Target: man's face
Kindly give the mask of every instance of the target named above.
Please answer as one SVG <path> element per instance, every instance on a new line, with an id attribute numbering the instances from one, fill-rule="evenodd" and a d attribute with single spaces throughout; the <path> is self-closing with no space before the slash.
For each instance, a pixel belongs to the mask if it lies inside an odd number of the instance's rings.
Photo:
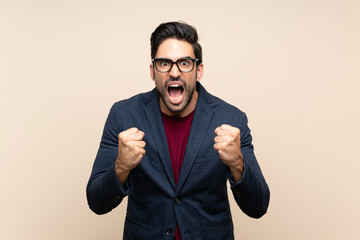
<path id="1" fill-rule="evenodd" d="M 191 72 L 181 72 L 175 64 L 172 67 L 170 71 L 164 73 L 160 72 L 150 63 L 150 71 L 151 77 L 155 82 L 156 88 L 160 96 L 160 107 L 163 112 L 168 115 L 182 117 L 187 115 L 192 112 L 195 108 L 198 94 L 196 90 L 196 81 L 198 81 L 202 78 L 203 70 L 203 63 L 196 67 L 196 61 L 194 68 Z M 156 54 L 155 58 L 168 58 L 175 62 L 181 58 L 196 58 L 192 46 L 188 42 L 171 38 L 163 41 L 160 45 Z"/>

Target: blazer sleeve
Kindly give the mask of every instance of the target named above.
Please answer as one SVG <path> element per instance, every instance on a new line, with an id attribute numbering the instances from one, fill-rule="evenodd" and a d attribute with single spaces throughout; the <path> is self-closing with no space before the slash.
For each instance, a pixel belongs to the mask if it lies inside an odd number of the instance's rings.
<path id="1" fill-rule="evenodd" d="M 119 108 L 114 104 L 111 109 L 106 121 L 100 144 L 93 167 L 90 178 L 87 185 L 86 191 L 87 199 L 90 209 L 97 214 L 103 214 L 108 212 L 120 204 L 123 198 L 128 195 L 131 189 L 129 180 L 124 186 L 120 183 L 115 171 L 115 161 L 118 154 L 118 134 L 122 131 L 120 117 Z"/>
<path id="2" fill-rule="evenodd" d="M 248 125 L 248 121 L 246 116 L 243 112 L 240 122 L 241 140 L 241 149 L 244 159 L 244 170 L 242 178 L 240 181 L 235 183 L 232 178 L 230 171 L 229 172 L 229 180 L 231 185 L 231 189 L 233 193 L 235 200 L 243 212 L 249 216 L 255 218 L 259 218 L 263 216 L 267 211 L 269 203 L 270 197 L 270 193 L 269 188 L 264 178 L 261 170 L 254 153 L 254 149 L 252 143 L 252 137 Z"/>

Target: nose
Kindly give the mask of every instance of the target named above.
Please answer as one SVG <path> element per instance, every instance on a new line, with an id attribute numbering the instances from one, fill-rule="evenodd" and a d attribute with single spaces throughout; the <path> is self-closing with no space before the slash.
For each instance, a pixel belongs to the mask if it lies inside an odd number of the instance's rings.
<path id="1" fill-rule="evenodd" d="M 179 77 L 181 73 L 176 64 L 173 64 L 172 68 L 171 69 L 169 74 L 174 78 L 175 78 Z"/>

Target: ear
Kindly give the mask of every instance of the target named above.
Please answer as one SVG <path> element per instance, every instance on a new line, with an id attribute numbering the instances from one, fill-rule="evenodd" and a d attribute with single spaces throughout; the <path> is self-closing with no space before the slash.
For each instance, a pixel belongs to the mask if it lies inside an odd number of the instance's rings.
<path id="1" fill-rule="evenodd" d="M 150 76 L 153 81 L 154 81 L 154 67 L 152 62 L 150 65 Z"/>
<path id="2" fill-rule="evenodd" d="M 197 81 L 200 81 L 202 78 L 204 70 L 204 66 L 202 62 L 197 68 Z"/>

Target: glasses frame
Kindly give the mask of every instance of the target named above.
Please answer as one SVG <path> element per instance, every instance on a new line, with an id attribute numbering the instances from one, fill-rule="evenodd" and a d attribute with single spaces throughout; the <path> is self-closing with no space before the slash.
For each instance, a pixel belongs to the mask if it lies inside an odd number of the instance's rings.
<path id="1" fill-rule="evenodd" d="M 175 64 L 180 72 L 187 73 L 192 72 L 196 63 L 194 63 L 200 60 L 196 58 L 184 57 L 185 58 L 180 58 L 176 61 L 172 61 L 171 59 L 167 58 L 153 58 L 151 61 L 153 62 L 153 66 L 158 72 L 165 73 L 170 72 L 172 68 L 174 65 Z M 160 60 L 166 60 L 172 63 L 171 66 L 168 71 L 161 71 L 157 68 L 156 64 L 157 63 L 155 62 Z M 183 60 L 191 60 L 193 62 L 193 66 L 191 70 L 187 71 L 185 71 L 181 70 L 178 64 L 179 60 L 180 61 Z"/>

